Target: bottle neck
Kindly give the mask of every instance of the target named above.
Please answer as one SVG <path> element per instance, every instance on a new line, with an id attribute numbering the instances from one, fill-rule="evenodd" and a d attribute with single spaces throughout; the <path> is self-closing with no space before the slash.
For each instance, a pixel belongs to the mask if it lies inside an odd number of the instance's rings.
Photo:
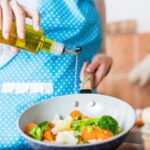
<path id="1" fill-rule="evenodd" d="M 53 49 L 54 44 L 55 42 L 45 37 L 43 37 L 41 41 L 41 48 L 39 49 L 43 49 L 41 50 L 51 53 Z"/>
<path id="2" fill-rule="evenodd" d="M 64 44 L 57 42 L 54 41 L 45 37 L 44 36 L 41 40 L 41 48 L 39 48 L 46 52 L 55 54 L 56 55 L 60 55 L 65 52 L 66 53 L 72 54 L 73 55 L 77 55 L 77 52 L 74 52 L 70 50 L 65 49 Z"/>

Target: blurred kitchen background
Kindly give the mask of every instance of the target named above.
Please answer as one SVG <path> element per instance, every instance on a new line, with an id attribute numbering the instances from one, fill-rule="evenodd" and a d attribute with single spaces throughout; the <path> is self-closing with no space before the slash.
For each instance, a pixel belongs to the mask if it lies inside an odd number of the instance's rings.
<path id="1" fill-rule="evenodd" d="M 150 84 L 145 87 L 140 87 L 133 84 L 129 82 L 128 77 L 130 72 L 136 64 L 137 65 L 150 51 L 150 7 L 150 0 L 105 0 L 106 4 L 106 8 L 107 26 L 106 28 L 107 32 L 106 40 L 107 54 L 113 57 L 114 63 L 111 71 L 107 78 L 103 82 L 101 86 L 101 93 L 117 97 L 124 100 L 130 104 L 135 108 L 142 108 L 150 106 Z"/>

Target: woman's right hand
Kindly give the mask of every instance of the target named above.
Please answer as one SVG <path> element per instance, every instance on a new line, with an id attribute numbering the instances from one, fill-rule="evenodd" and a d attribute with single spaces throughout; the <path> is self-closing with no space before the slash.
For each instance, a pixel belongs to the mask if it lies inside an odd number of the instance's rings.
<path id="1" fill-rule="evenodd" d="M 39 12 L 35 10 L 29 9 L 21 5 L 16 1 L 18 0 L 1 0 L 0 11 L 0 30 L 2 30 L 2 34 L 5 39 L 8 39 L 9 37 L 10 32 L 12 24 L 12 19 L 15 18 L 16 20 L 16 22 L 17 34 L 20 39 L 24 39 L 25 37 L 26 32 L 25 27 L 25 19 L 27 18 L 31 18 L 33 23 L 33 27 L 36 31 L 40 30 L 40 16 Z M 12 48 L 14 52 L 18 52 L 17 48 L 13 48 L 15 47 Z"/>

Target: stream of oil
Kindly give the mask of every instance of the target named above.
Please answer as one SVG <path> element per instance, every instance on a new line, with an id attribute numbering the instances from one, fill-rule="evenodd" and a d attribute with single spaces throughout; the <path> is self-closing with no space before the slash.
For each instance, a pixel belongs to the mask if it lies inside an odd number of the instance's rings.
<path id="1" fill-rule="evenodd" d="M 74 83 L 74 93 L 77 93 L 78 89 L 77 91 L 77 85 L 78 71 L 78 55 L 76 55 L 75 62 L 75 70 Z"/>

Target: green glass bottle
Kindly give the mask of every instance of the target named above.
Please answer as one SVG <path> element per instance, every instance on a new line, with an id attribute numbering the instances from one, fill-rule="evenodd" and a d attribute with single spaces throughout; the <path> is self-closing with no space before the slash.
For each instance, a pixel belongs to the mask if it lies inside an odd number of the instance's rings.
<path id="1" fill-rule="evenodd" d="M 9 37 L 6 41 L 6 38 L 5 40 L 2 34 L 2 29 L 0 32 L 0 43 L 2 43 L 10 45 L 18 48 L 21 49 L 37 54 L 39 51 L 40 50 L 46 51 L 46 52 L 55 54 L 56 55 L 60 55 L 64 52 L 76 55 L 77 53 L 73 51 L 65 49 L 65 47 L 63 43 L 56 42 L 52 40 L 47 38 L 44 36 L 44 32 L 43 30 L 37 31 L 34 30 L 32 26 L 28 25 L 26 25 L 26 35 L 25 39 L 22 39 L 18 38 L 16 28 L 16 23 L 14 19 L 12 22 L 12 26 Z"/>

